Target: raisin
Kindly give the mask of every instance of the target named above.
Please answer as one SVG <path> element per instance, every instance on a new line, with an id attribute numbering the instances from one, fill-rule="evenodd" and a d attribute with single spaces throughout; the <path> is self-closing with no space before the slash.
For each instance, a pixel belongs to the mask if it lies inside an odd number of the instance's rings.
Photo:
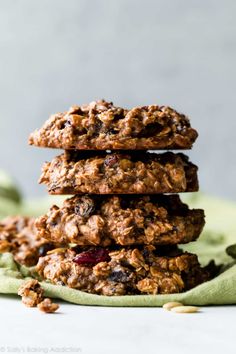
<path id="1" fill-rule="evenodd" d="M 119 159 L 119 155 L 115 154 L 111 154 L 113 155 L 109 155 L 105 158 L 104 162 L 105 166 L 111 167 L 118 163 Z"/>
<path id="2" fill-rule="evenodd" d="M 129 281 L 129 276 L 126 272 L 119 270 L 115 271 L 114 271 L 110 274 L 109 279 L 111 281 L 117 282 L 121 282 L 121 283 Z"/>
<path id="3" fill-rule="evenodd" d="M 88 217 L 93 213 L 95 209 L 95 205 L 94 201 L 90 198 L 86 196 L 80 197 L 76 205 L 75 206 L 74 210 L 75 214 L 80 216 L 83 217 Z"/>
<path id="4" fill-rule="evenodd" d="M 97 248 L 95 249 L 94 249 L 82 252 L 78 254 L 74 257 L 73 261 L 79 265 L 95 265 L 100 262 L 105 262 L 110 260 L 109 251 L 103 248 Z"/>
<path id="5" fill-rule="evenodd" d="M 52 250 L 55 246 L 51 243 L 48 243 L 41 245 L 38 250 L 38 256 L 41 257 L 46 255 L 48 251 Z"/>
<path id="6" fill-rule="evenodd" d="M 90 129 L 89 129 L 93 137 L 97 137 L 100 133 L 100 132 L 102 129 L 103 125 L 102 120 L 101 122 L 98 118 L 96 122 Z"/>

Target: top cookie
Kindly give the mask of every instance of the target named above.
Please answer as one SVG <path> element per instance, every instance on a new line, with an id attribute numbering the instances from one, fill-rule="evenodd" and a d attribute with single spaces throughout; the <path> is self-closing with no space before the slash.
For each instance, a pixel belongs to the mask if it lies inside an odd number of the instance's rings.
<path id="1" fill-rule="evenodd" d="M 139 150 L 172 149 L 190 149 L 198 135 L 196 131 L 190 125 L 189 119 L 184 115 L 177 112 L 170 107 L 154 105 L 139 107 L 134 108 L 130 110 L 114 106 L 112 102 L 108 102 L 100 100 L 86 105 L 71 107 L 68 112 L 60 113 L 51 116 L 39 130 L 37 130 L 30 135 L 29 144 L 42 147 L 69 149 L 90 150 L 128 150 L 141 149 Z"/>

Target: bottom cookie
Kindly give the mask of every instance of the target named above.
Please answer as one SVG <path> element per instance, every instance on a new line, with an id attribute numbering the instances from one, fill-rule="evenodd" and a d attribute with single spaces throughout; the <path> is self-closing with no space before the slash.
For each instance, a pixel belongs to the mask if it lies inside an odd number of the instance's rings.
<path id="1" fill-rule="evenodd" d="M 212 272 L 209 267 L 201 268 L 196 255 L 181 251 L 174 247 L 171 248 L 163 247 L 156 249 L 152 246 L 147 246 L 142 248 L 121 248 L 112 250 L 108 250 L 104 248 L 89 248 L 85 251 L 78 248 L 67 249 L 63 248 L 56 249 L 48 252 L 46 256 L 40 258 L 36 268 L 42 279 L 58 285 L 65 285 L 85 292 L 108 296 L 119 295 L 144 294 L 164 294 L 179 293 L 192 288 L 208 280 L 212 277 Z"/>

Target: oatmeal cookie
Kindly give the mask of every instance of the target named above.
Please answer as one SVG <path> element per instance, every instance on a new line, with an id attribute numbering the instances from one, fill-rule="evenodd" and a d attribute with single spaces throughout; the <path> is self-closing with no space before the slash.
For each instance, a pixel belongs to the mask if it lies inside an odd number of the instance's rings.
<path id="1" fill-rule="evenodd" d="M 65 153 L 44 164 L 41 177 L 39 182 L 47 185 L 50 194 L 79 194 L 83 193 L 98 194 L 141 194 L 190 192 L 198 190 L 197 167 L 188 160 L 188 157 L 180 153 L 176 154 L 170 152 L 159 154 L 137 151 L 129 154 L 100 152 L 99 154 L 94 152 L 66 151 Z"/>
<path id="2" fill-rule="evenodd" d="M 9 252 L 13 253 L 15 260 L 22 265 L 31 266 L 35 265 L 37 262 L 39 257 L 45 255 L 47 251 L 53 249 L 58 245 L 53 244 L 47 240 L 42 238 L 37 235 L 37 230 L 34 225 L 34 219 L 28 217 L 16 216 L 14 217 L 8 217 L 1 221 L 0 222 L 0 253 Z"/>
<path id="3" fill-rule="evenodd" d="M 129 110 L 114 106 L 113 103 L 101 100 L 87 105 L 71 107 L 67 112 L 55 114 L 48 119 L 42 127 L 31 134 L 29 140 L 29 144 L 42 147 L 69 149 L 96 150 L 116 149 L 125 150 L 129 150 L 138 149 L 142 150 L 169 149 L 190 149 L 198 135 L 196 131 L 191 126 L 188 118 L 184 115 L 179 113 L 170 107 L 154 105 L 133 108 Z"/>
<path id="4" fill-rule="evenodd" d="M 155 249 L 152 245 L 141 248 L 131 248 L 133 249 L 121 248 L 112 250 L 104 248 L 92 248 L 82 251 L 78 248 L 72 249 L 60 249 L 48 252 L 46 256 L 40 258 L 37 266 L 37 270 L 42 279 L 49 281 L 54 284 L 65 285 L 85 292 L 108 296 L 117 295 L 142 294 L 162 294 L 177 293 L 185 291 L 201 283 L 210 279 L 210 271 L 206 268 L 201 268 L 196 255 L 181 251 L 175 248 L 171 249 L 159 248 Z"/>
<path id="5" fill-rule="evenodd" d="M 204 211 L 200 209 L 196 209 L 190 210 L 186 204 L 182 203 L 178 195 L 150 195 L 142 196 L 132 195 L 120 196 L 116 195 L 112 196 L 100 196 L 78 195 L 65 200 L 61 208 L 54 205 L 47 214 L 36 219 L 35 225 L 38 230 L 38 237 L 47 239 L 52 242 L 63 243 L 74 243 L 83 246 L 91 245 L 104 247 L 115 244 L 124 246 L 142 244 L 148 244 L 159 245 L 185 243 L 193 241 L 200 235 L 204 225 Z"/>

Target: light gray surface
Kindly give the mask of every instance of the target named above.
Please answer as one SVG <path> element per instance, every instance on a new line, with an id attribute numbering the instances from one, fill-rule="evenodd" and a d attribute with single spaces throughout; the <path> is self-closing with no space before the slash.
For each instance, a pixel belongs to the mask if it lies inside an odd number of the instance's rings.
<path id="1" fill-rule="evenodd" d="M 235 354 L 235 322 L 236 308 L 232 306 L 212 307 L 203 307 L 200 313 L 194 314 L 174 314 L 160 308 L 107 308 L 101 307 L 79 306 L 68 304 L 62 304 L 59 313 L 49 315 L 41 313 L 38 309 L 27 308 L 21 304 L 19 299 L 1 296 L 0 308 L 1 316 L 0 352 L 17 353 L 42 353 L 115 354 L 155 354 L 159 353 L 172 354 L 190 354 L 209 353 L 220 354 L 224 353 Z"/>
<path id="2" fill-rule="evenodd" d="M 67 109 L 71 104 L 87 102 L 102 97 L 128 107 L 152 103 L 168 104 L 189 115 L 192 120 L 192 125 L 200 131 L 200 137 L 191 154 L 192 160 L 199 165 L 201 187 L 204 191 L 236 200 L 236 119 L 234 111 L 236 80 L 236 23 L 235 18 L 236 4 L 235 0 L 215 1 L 177 0 L 145 0 L 94 1 L 78 0 L 42 0 L 37 2 L 29 0 L 14 1 L 0 0 L 0 7 L 0 138 L 0 166 L 11 171 L 27 195 L 45 194 L 45 188 L 36 185 L 42 162 L 52 157 L 56 152 L 27 147 L 27 137 L 30 132 L 43 123 L 50 113 Z"/>

